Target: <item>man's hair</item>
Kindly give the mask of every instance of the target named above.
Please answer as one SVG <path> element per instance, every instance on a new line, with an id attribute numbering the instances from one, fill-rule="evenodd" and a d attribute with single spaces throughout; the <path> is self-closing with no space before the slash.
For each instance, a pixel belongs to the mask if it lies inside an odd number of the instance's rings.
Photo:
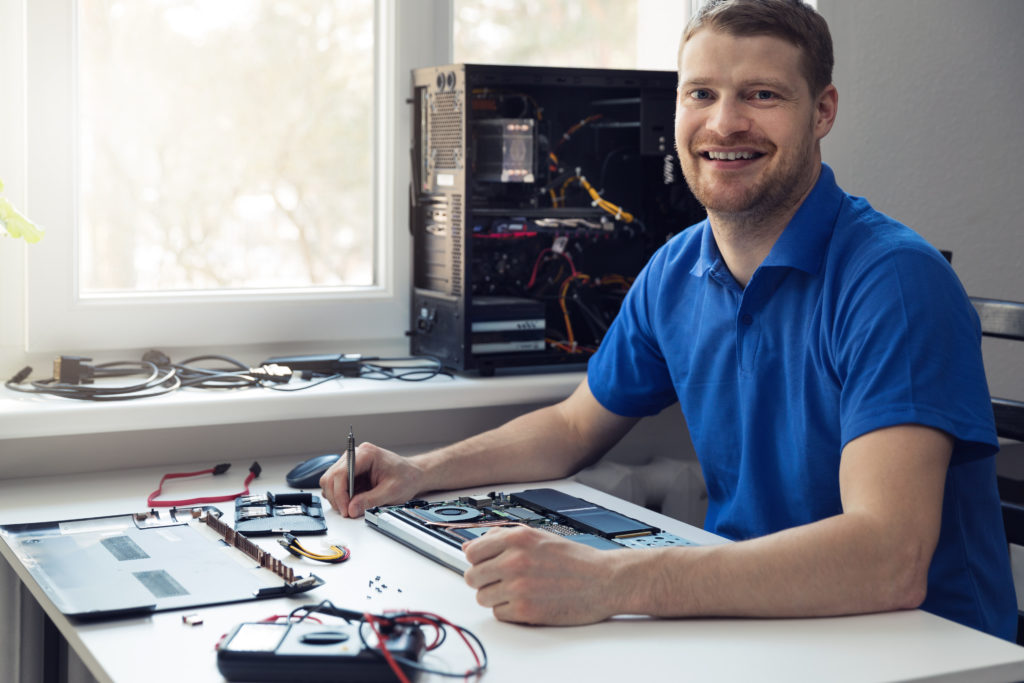
<path id="1" fill-rule="evenodd" d="M 706 28 L 739 37 L 768 36 L 779 38 L 797 46 L 802 52 L 802 69 L 812 94 L 816 96 L 826 87 L 831 84 L 834 61 L 832 41 L 827 23 L 817 11 L 800 0 L 710 0 L 692 17 L 685 28 L 679 49 L 678 62 L 681 66 L 682 50 L 686 43 L 697 31 Z"/>

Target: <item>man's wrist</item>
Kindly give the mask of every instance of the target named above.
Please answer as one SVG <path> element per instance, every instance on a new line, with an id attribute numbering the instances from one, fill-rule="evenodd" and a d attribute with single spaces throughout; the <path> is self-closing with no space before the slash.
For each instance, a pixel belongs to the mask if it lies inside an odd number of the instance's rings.
<path id="1" fill-rule="evenodd" d="M 409 457 L 410 463 L 418 470 L 418 486 L 417 495 L 449 488 L 443 484 L 444 477 L 439 474 L 442 456 L 439 450 Z"/>
<path id="2" fill-rule="evenodd" d="M 655 549 L 636 549 L 614 552 L 615 560 L 612 564 L 612 576 L 610 585 L 615 589 L 608 594 L 614 596 L 612 606 L 614 614 L 638 614 L 663 617 L 687 616 L 692 610 L 692 606 L 688 609 L 684 595 L 687 589 L 670 578 L 668 574 L 679 572 L 679 563 L 686 562 L 692 548 L 659 548 Z"/>
<path id="3" fill-rule="evenodd" d="M 621 614 L 651 614 L 649 598 L 654 588 L 647 585 L 643 553 L 651 554 L 644 550 L 631 549 L 633 550 L 615 551 L 612 564 L 612 574 L 609 584 L 611 589 L 607 593 L 611 598 L 612 615 Z"/>

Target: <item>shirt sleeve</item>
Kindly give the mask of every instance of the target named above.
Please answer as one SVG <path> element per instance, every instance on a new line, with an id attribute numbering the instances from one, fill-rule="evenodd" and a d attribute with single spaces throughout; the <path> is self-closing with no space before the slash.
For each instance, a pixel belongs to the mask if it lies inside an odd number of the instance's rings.
<path id="1" fill-rule="evenodd" d="M 925 245 L 886 245 L 884 253 L 865 260 L 846 281 L 850 283 L 835 308 L 833 339 L 837 348 L 836 366 L 841 386 L 840 413 L 842 445 L 870 431 L 900 424 L 919 424 L 942 430 L 955 438 L 954 460 L 989 455 L 997 449 L 991 405 L 981 354 L 981 339 L 979 319 L 965 291 L 945 259 Z"/>
<path id="2" fill-rule="evenodd" d="M 588 384 L 595 398 L 607 409 L 622 416 L 639 417 L 654 415 L 677 400 L 671 377 L 654 331 L 652 316 L 659 292 L 667 251 L 663 248 L 656 253 L 637 277 L 626 296 L 622 306 L 595 354 L 588 363 Z"/>

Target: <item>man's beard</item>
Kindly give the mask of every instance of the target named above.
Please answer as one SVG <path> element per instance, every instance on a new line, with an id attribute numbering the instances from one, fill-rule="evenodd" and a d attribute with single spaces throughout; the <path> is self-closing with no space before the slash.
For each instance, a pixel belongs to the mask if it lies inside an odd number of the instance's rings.
<path id="1" fill-rule="evenodd" d="M 813 153 L 813 138 L 808 137 L 806 143 L 789 155 L 776 159 L 776 164 L 765 169 L 763 173 L 752 181 L 737 179 L 735 183 L 723 183 L 721 177 L 711 178 L 699 172 L 699 165 L 706 159 L 698 158 L 693 150 L 709 144 L 720 147 L 744 147 L 762 150 L 767 157 L 778 153 L 778 147 L 769 141 L 741 136 L 717 139 L 705 136 L 694 141 L 682 166 L 683 173 L 695 198 L 710 212 L 751 223 L 759 223 L 776 215 L 788 212 L 807 190 L 806 179 L 815 172 L 809 168 Z"/>

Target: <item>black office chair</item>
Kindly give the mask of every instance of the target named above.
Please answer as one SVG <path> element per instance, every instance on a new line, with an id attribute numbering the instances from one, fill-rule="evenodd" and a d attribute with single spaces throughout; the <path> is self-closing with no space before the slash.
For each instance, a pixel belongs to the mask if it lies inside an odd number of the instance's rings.
<path id="1" fill-rule="evenodd" d="M 1004 444 L 997 459 L 998 483 L 1005 529 L 1008 543 L 1024 547 L 1024 402 L 1010 399 L 993 397 L 992 402 L 997 434 L 1001 438 L 1023 443 Z M 1024 341 L 1024 303 L 972 297 L 972 302 L 980 317 L 983 336 Z M 1017 643 L 1024 645 L 1024 613 L 1019 611 Z M 1017 591 L 1024 590 L 1024 586 L 1019 586 Z"/>

